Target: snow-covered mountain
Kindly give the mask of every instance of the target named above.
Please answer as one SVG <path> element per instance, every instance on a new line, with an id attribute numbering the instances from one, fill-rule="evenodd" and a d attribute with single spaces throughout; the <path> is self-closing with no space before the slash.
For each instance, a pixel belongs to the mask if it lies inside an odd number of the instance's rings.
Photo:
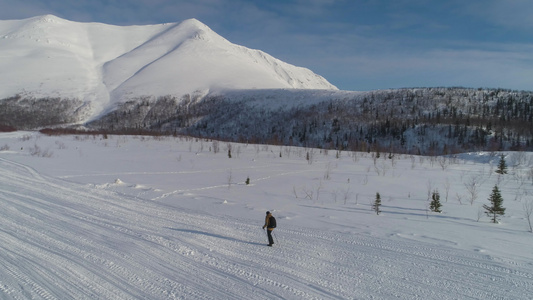
<path id="1" fill-rule="evenodd" d="M 116 103 L 144 96 L 181 95 L 195 93 L 205 94 L 224 90 L 245 89 L 282 89 L 286 88 L 309 89 L 338 89 L 325 79 L 308 69 L 294 66 L 277 59 L 264 52 L 233 44 L 196 19 L 191 19 L 178 23 L 137 26 L 117 26 L 98 23 L 82 23 L 65 20 L 52 15 L 46 15 L 22 20 L 0 21 L 0 82 L 3 88 L 0 92 L 0 99 L 17 95 L 36 97 L 76 98 L 90 103 L 93 109 L 93 116 L 113 107 Z"/>

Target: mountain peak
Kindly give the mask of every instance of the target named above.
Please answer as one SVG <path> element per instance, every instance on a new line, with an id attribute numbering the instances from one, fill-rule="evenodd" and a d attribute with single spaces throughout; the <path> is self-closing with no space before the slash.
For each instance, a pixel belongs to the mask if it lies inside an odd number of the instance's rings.
<path id="1" fill-rule="evenodd" d="M 212 40 L 216 39 L 226 41 L 228 41 L 219 35 L 215 32 L 208 26 L 195 18 L 191 18 L 183 21 L 177 24 L 176 22 L 178 30 L 189 33 L 191 39 L 202 40 Z"/>
<path id="2" fill-rule="evenodd" d="M 202 30 L 206 30 L 206 29 L 210 30 L 210 28 L 206 25 L 197 19 L 196 18 L 193 18 L 182 21 L 181 23 L 178 23 L 182 26 L 186 26 L 195 27 Z"/>
<path id="3" fill-rule="evenodd" d="M 34 19 L 37 21 L 43 23 L 59 23 L 67 21 L 54 15 L 50 14 L 46 14 L 46 15 L 39 16 Z"/>

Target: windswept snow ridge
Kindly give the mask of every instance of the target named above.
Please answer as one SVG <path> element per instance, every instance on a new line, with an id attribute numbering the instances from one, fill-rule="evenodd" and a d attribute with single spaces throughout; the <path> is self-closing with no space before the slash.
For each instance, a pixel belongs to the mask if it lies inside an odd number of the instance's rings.
<path id="1" fill-rule="evenodd" d="M 287 88 L 310 89 L 338 89 L 322 77 L 305 68 L 297 67 L 281 61 L 259 50 L 254 50 L 231 43 L 194 18 L 178 23 L 138 26 L 116 26 L 94 23 L 81 23 L 69 21 L 50 15 L 46 15 L 22 20 L 0 21 L 0 82 L 3 88 L 0 92 L 0 99 L 20 94 L 24 96 L 75 98 L 91 102 L 97 114 L 107 109 L 112 109 L 116 101 L 125 101 L 145 96 L 154 97 L 165 95 L 180 96 L 197 92 L 205 93 L 222 89 L 265 89 Z"/>
<path id="2" fill-rule="evenodd" d="M 322 159 L 333 161 L 337 158 L 317 158 L 312 165 L 293 152 L 291 158 L 281 158 L 259 147 L 233 144 L 235 158 L 209 152 L 203 144 L 176 140 L 145 140 L 111 136 L 106 140 L 54 137 L 16 138 L 17 133 L 0 135 L 0 145 L 6 145 L 0 155 L 0 299 L 388 299 L 529 299 L 533 288 L 533 270 L 530 239 L 523 239 L 524 249 L 497 250 L 507 247 L 488 244 L 479 235 L 491 235 L 516 247 L 519 236 L 530 237 L 528 233 L 509 226 L 485 224 L 449 215 L 422 217 L 406 204 L 417 200 L 384 201 L 385 216 L 375 216 L 361 205 L 341 205 L 332 201 L 322 204 L 306 199 L 289 199 L 285 193 L 291 182 L 301 183 L 323 175 Z M 261 228 L 265 205 L 276 206 L 279 228 L 275 230 L 276 243 L 273 248 L 266 247 L 266 235 Z M 372 164 L 371 159 L 362 159 L 356 164 L 344 155 L 344 164 L 331 172 L 332 183 L 321 183 L 325 189 L 349 171 L 355 179 L 359 165 Z M 28 145 L 59 146 L 50 157 L 27 156 L 22 149 Z M 252 185 L 224 183 L 229 174 L 253 174 Z M 436 181 L 439 167 L 417 170 Z M 475 251 L 454 243 L 467 242 L 486 248 Z M 364 192 L 366 187 L 353 181 L 359 192 Z M 369 182 L 386 180 L 387 176 L 371 178 Z M 395 172 L 400 172 L 408 160 L 395 167 Z M 470 206 L 454 205 L 462 210 L 469 210 Z M 451 167 L 448 176 L 460 172 Z M 395 191 L 406 193 L 405 187 Z M 481 164 L 469 168 L 481 169 Z"/>

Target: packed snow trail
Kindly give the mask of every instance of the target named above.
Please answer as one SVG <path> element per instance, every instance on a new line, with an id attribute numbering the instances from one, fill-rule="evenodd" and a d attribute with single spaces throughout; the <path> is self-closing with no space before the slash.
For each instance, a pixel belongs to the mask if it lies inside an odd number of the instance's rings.
<path id="1" fill-rule="evenodd" d="M 168 206 L 156 201 L 145 200 L 45 176 L 24 165 L 0 158 L 0 299 L 440 299 L 529 299 L 533 291 L 532 263 L 497 261 L 481 253 L 426 244 L 418 241 L 396 241 L 350 234 L 300 228 L 283 228 L 283 224 L 275 231 L 281 245 L 266 247 L 266 236 L 261 229 L 262 220 L 238 219 Z"/>

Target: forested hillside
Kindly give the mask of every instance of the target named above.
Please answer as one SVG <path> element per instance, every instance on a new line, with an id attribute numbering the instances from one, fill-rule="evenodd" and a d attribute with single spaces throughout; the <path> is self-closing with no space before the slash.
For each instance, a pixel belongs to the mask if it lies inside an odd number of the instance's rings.
<path id="1" fill-rule="evenodd" d="M 0 100 L 0 127 L 3 126 L 21 130 L 36 129 L 40 127 L 47 126 L 65 125 L 78 122 L 81 119 L 90 111 L 90 103 L 84 102 L 77 99 L 67 99 L 56 97 L 39 98 L 29 97 L 23 97 L 19 95 Z"/>
<path id="2" fill-rule="evenodd" d="M 242 97 L 228 96 L 208 96 L 202 99 L 188 95 L 180 99 L 170 96 L 154 99 L 146 98 L 124 103 L 115 111 L 88 126 L 92 128 L 115 131 L 132 130 L 145 130 L 198 136 L 233 141 L 293 145 L 334 149 L 381 152 L 394 152 L 433 155 L 484 150 L 533 150 L 533 92 L 496 89 L 438 88 L 418 88 L 375 91 L 360 93 L 347 93 L 342 97 L 333 97 L 326 100 L 304 100 L 295 105 L 288 100 L 284 101 L 284 93 L 266 96 L 263 92 L 249 93 Z M 284 104 L 269 105 L 274 100 Z"/>

